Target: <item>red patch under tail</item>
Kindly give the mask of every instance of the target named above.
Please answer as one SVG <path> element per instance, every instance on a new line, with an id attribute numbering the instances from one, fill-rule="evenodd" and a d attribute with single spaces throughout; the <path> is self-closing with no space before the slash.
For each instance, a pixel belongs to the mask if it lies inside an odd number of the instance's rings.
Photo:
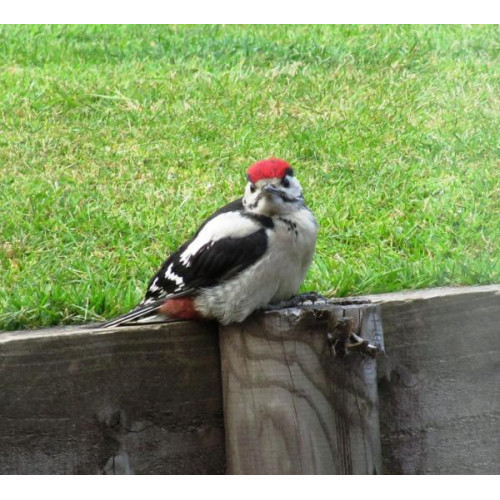
<path id="1" fill-rule="evenodd" d="M 198 320 L 203 319 L 202 315 L 196 310 L 193 298 L 189 297 L 182 297 L 178 298 L 167 299 L 164 304 L 160 307 L 159 311 L 171 318 L 185 320 Z"/>

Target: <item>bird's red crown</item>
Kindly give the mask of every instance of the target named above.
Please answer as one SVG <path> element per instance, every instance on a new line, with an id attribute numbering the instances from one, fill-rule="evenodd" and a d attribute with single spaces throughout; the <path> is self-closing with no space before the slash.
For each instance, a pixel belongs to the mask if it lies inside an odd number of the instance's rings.
<path id="1" fill-rule="evenodd" d="M 293 170 L 287 162 L 281 159 L 275 158 L 270 158 L 261 160 L 250 166 L 247 172 L 247 177 L 250 182 L 255 183 L 262 179 L 277 178 L 283 178 L 288 174 L 293 176 Z"/>

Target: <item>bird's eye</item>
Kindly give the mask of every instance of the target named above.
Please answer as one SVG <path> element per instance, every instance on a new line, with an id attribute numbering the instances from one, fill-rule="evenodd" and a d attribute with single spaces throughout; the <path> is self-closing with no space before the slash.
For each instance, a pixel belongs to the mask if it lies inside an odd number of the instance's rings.
<path id="1" fill-rule="evenodd" d="M 256 191 L 256 187 L 255 185 L 251 185 L 250 188 L 250 192 L 253 193 Z"/>
<path id="2" fill-rule="evenodd" d="M 289 179 L 285 177 L 285 178 L 282 179 L 281 184 L 286 188 L 290 186 L 290 183 Z"/>

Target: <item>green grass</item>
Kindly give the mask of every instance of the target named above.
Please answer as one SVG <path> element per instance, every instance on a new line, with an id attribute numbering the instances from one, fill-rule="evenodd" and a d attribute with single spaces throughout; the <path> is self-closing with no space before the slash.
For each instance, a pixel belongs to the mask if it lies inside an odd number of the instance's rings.
<path id="1" fill-rule="evenodd" d="M 169 250 L 175 249 L 213 209 L 239 196 L 245 184 L 244 170 L 253 161 L 273 154 L 291 161 L 321 226 L 316 256 L 304 287 L 339 296 L 443 285 L 500 282 L 500 152 L 500 39 L 498 26 L 371 27 L 342 26 L 216 27 L 114 26 L 28 27 L 0 26 L 0 330 L 108 318 L 128 310 L 141 298 L 147 282 Z"/>

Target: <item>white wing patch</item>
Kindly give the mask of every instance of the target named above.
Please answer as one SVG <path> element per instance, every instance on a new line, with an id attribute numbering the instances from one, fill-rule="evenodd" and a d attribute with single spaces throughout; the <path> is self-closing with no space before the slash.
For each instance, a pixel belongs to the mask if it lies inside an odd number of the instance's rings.
<path id="1" fill-rule="evenodd" d="M 237 238 L 245 237 L 261 228 L 260 225 L 255 221 L 250 218 L 242 216 L 237 212 L 228 212 L 219 215 L 206 224 L 197 236 L 180 256 L 180 262 L 186 266 L 189 266 L 191 258 L 203 247 L 210 243 L 226 237 Z"/>
<path id="2" fill-rule="evenodd" d="M 157 284 L 157 283 L 159 279 L 158 276 L 153 282 L 149 288 L 149 291 L 154 293 L 155 291 L 159 290 L 160 287 Z"/>
<path id="3" fill-rule="evenodd" d="M 165 278 L 176 283 L 176 289 L 180 289 L 184 285 L 184 281 L 182 277 L 174 273 L 172 269 L 173 265 L 173 263 L 171 263 L 167 269 L 165 273 Z"/>

